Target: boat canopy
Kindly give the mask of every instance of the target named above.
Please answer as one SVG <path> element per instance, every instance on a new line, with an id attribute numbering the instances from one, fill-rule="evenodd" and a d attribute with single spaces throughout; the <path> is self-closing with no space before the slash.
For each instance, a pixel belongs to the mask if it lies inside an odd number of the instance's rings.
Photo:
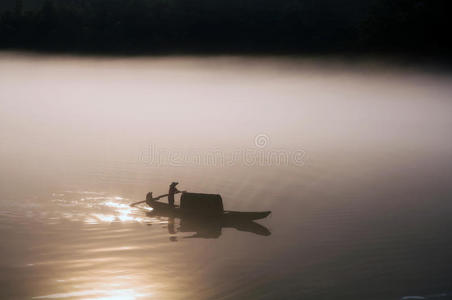
<path id="1" fill-rule="evenodd" d="M 186 192 L 182 194 L 180 201 L 180 208 L 183 209 L 195 210 L 200 213 L 218 214 L 222 214 L 224 212 L 222 200 L 221 195 L 217 194 L 188 193 Z"/>

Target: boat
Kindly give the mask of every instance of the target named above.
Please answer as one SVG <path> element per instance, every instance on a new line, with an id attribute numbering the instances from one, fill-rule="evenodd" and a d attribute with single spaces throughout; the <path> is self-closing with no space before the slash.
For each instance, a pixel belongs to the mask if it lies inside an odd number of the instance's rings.
<path id="1" fill-rule="evenodd" d="M 193 235 L 185 238 L 218 238 L 221 234 L 223 228 L 231 228 L 264 236 L 268 236 L 272 233 L 264 226 L 253 221 L 265 218 L 271 214 L 271 211 L 253 212 L 244 212 L 224 210 L 221 196 L 217 194 L 211 194 L 191 193 L 183 192 L 180 201 L 180 206 L 171 206 L 157 200 L 168 195 L 163 195 L 156 198 L 147 197 L 145 201 L 153 210 L 146 213 L 151 217 L 165 217 L 169 220 L 168 231 L 173 235 L 176 231 L 173 224 L 176 217 L 180 220 L 178 231 L 183 232 L 196 232 Z"/>
<path id="2" fill-rule="evenodd" d="M 169 204 L 158 201 L 146 201 L 147 204 L 154 209 L 153 212 L 158 215 L 172 217 L 183 218 L 192 217 L 210 219 L 221 219 L 225 221 L 233 221 L 237 220 L 250 221 L 257 220 L 265 218 L 271 214 L 271 211 L 253 212 L 246 212 L 232 211 L 224 210 L 219 213 L 215 211 L 213 212 L 207 212 L 204 210 L 199 210 L 188 208 L 184 208 L 176 205 L 175 207 L 170 207 Z"/>

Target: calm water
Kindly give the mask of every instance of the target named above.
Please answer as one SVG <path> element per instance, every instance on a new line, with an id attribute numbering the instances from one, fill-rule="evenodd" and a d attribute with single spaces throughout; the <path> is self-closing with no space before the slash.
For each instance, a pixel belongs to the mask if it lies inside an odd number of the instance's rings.
<path id="1" fill-rule="evenodd" d="M 452 292 L 452 183 L 452 78 L 448 73 L 387 66 L 370 62 L 350 63 L 302 59 L 221 57 L 213 58 L 193 58 L 187 57 L 118 59 L 23 56 L 4 52 L 0 57 L 0 251 L 0 294 L 3 299 L 398 299 L 407 296 L 426 296 Z M 130 203 L 144 199 L 145 193 L 165 194 L 170 181 L 179 181 L 181 190 L 222 194 L 225 209 L 247 211 L 272 210 L 271 216 L 250 226 L 207 224 L 157 216 L 144 206 L 130 207 Z"/>

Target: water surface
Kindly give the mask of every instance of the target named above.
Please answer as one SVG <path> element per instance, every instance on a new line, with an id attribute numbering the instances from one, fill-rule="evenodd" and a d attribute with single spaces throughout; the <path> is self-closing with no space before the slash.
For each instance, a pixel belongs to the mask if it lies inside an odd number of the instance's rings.
<path id="1" fill-rule="evenodd" d="M 449 137 L 452 126 L 452 78 L 448 73 L 398 67 L 372 62 L 348 63 L 338 60 L 233 57 L 91 58 L 32 56 L 5 53 L 0 56 L 0 229 L 2 237 L 0 267 L 1 297 L 8 299 L 400 299 L 405 296 L 435 295 L 452 291 L 451 216 L 452 141 Z M 145 193 L 164 194 L 171 181 L 179 181 L 181 190 L 222 194 L 225 209 L 247 211 L 272 210 L 272 216 L 257 222 L 259 230 L 241 227 L 214 226 L 155 216 L 145 206 L 129 207 L 130 203 L 144 199 Z"/>

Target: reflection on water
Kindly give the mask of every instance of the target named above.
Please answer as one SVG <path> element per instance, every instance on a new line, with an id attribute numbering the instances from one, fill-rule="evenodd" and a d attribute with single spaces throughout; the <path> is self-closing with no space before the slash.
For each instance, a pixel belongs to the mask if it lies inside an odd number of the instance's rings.
<path id="1" fill-rule="evenodd" d="M 176 299 L 183 298 L 171 289 L 172 283 L 165 279 L 178 276 L 170 275 L 174 271 L 164 270 L 172 265 L 177 265 L 177 255 L 166 261 L 149 255 L 155 252 L 166 252 L 164 245 L 157 240 L 163 235 L 148 231 L 146 225 L 165 225 L 169 223 L 165 218 L 149 216 L 145 213 L 153 209 L 144 207 L 136 208 L 128 206 L 132 201 L 126 198 L 97 192 L 64 191 L 60 193 L 53 193 L 48 201 L 40 201 L 38 205 L 31 207 L 26 213 L 28 220 L 23 220 L 23 225 L 34 227 L 37 233 L 43 230 L 57 235 L 58 239 L 42 236 L 44 242 L 31 245 L 30 253 L 33 261 L 21 266 L 31 273 L 38 272 L 42 274 L 33 285 L 44 292 L 29 298 L 38 299 L 147 299 L 151 298 L 164 299 Z M 131 227 L 127 224 L 135 224 L 146 227 L 142 229 Z M 178 279 L 178 286 L 183 287 L 185 281 Z M 46 289 L 59 292 L 45 294 Z M 21 214 L 17 211 L 9 213 Z M 137 268 L 143 270 L 137 273 Z M 46 226 L 52 226 L 53 230 Z M 6 223 L 4 218 L 2 224 Z"/>
<path id="2" fill-rule="evenodd" d="M 81 221 L 90 224 L 97 224 L 101 222 L 137 222 L 141 223 L 146 222 L 151 222 L 151 219 L 147 219 L 139 213 L 140 210 L 130 206 L 131 200 L 117 196 L 109 196 L 105 193 L 89 192 L 86 191 L 82 192 L 66 191 L 63 193 L 52 193 L 53 198 L 52 200 L 61 210 L 53 211 L 62 215 L 45 216 L 50 220 L 54 221 L 64 219 L 71 221 Z M 142 207 L 141 210 L 148 210 L 153 211 L 151 207 Z M 31 212 L 31 217 L 33 217 L 33 212 Z"/>
<path id="3" fill-rule="evenodd" d="M 205 219 L 193 217 L 181 217 L 179 226 L 176 226 L 176 218 L 167 215 L 168 223 L 168 233 L 172 235 L 176 234 L 178 232 L 194 232 L 194 234 L 190 236 L 186 236 L 183 238 L 218 238 L 221 236 L 223 228 L 233 228 L 239 231 L 242 231 L 264 236 L 269 236 L 271 233 L 266 227 L 256 222 L 249 220 L 231 220 Z M 153 217 L 160 217 L 165 215 L 158 212 L 151 212 L 146 215 Z M 177 237 L 173 236 L 169 238 L 173 241 L 177 241 Z"/>
<path id="4" fill-rule="evenodd" d="M 193 267 L 181 270 L 181 266 L 188 266 L 189 253 L 178 253 L 168 248 L 166 241 L 180 241 L 196 237 L 205 238 L 219 238 L 223 228 L 232 228 L 265 236 L 270 234 L 267 228 L 254 222 L 221 222 L 213 221 L 205 222 L 194 219 L 178 219 L 154 213 L 150 207 L 143 206 L 133 207 L 129 205 L 133 200 L 102 192 L 74 191 L 65 191 L 52 194 L 48 201 L 40 200 L 38 205 L 27 205 L 26 218 L 21 221 L 24 229 L 32 226 L 38 234 L 43 230 L 57 235 L 57 239 L 44 235 L 40 244 L 33 244 L 25 256 L 33 259 L 19 267 L 43 274 L 35 283 L 37 290 L 59 291 L 47 294 L 32 295 L 34 299 L 182 299 L 193 292 L 200 296 L 199 292 L 188 286 L 195 283 L 185 278 Z M 4 217 L 1 225 L 8 225 Z M 18 210 L 9 214 L 21 214 Z M 171 287 L 177 282 L 177 290 Z M 172 253 L 166 257 L 161 255 L 166 253 Z M 195 267 L 197 262 L 193 261 Z"/>
<path id="5" fill-rule="evenodd" d="M 23 299 L 346 299 L 387 300 L 412 295 L 441 295 L 452 290 L 452 240 L 450 235 L 452 207 L 452 141 L 449 137 L 452 125 L 452 77 L 447 73 L 423 72 L 370 63 L 348 64 L 343 62 L 285 58 L 198 57 L 124 58 L 62 58 L 0 54 L 0 234 L 3 240 L 0 246 L 0 299 Z M 271 217 L 255 222 L 208 222 L 186 218 L 170 218 L 145 207 L 129 207 L 130 203 L 141 200 L 148 191 L 164 195 L 171 181 L 179 181 L 188 192 L 221 193 L 226 211 L 272 211 Z M 278 158 L 303 153 L 301 164 L 292 158 L 278 164 Z M 145 155 L 150 148 L 156 150 L 157 156 Z M 267 161 L 265 154 L 277 155 Z"/>
<path id="6" fill-rule="evenodd" d="M 100 300 L 104 299 L 115 300 L 113 299 L 123 300 L 136 299 L 142 297 L 151 297 L 153 293 L 141 293 L 131 289 L 106 290 L 101 290 L 94 289 L 86 291 L 56 294 L 52 294 L 43 296 L 33 297 L 33 299 L 55 299 L 81 297 L 85 299 L 95 299 Z M 84 298 L 88 296 L 90 298 Z"/>

